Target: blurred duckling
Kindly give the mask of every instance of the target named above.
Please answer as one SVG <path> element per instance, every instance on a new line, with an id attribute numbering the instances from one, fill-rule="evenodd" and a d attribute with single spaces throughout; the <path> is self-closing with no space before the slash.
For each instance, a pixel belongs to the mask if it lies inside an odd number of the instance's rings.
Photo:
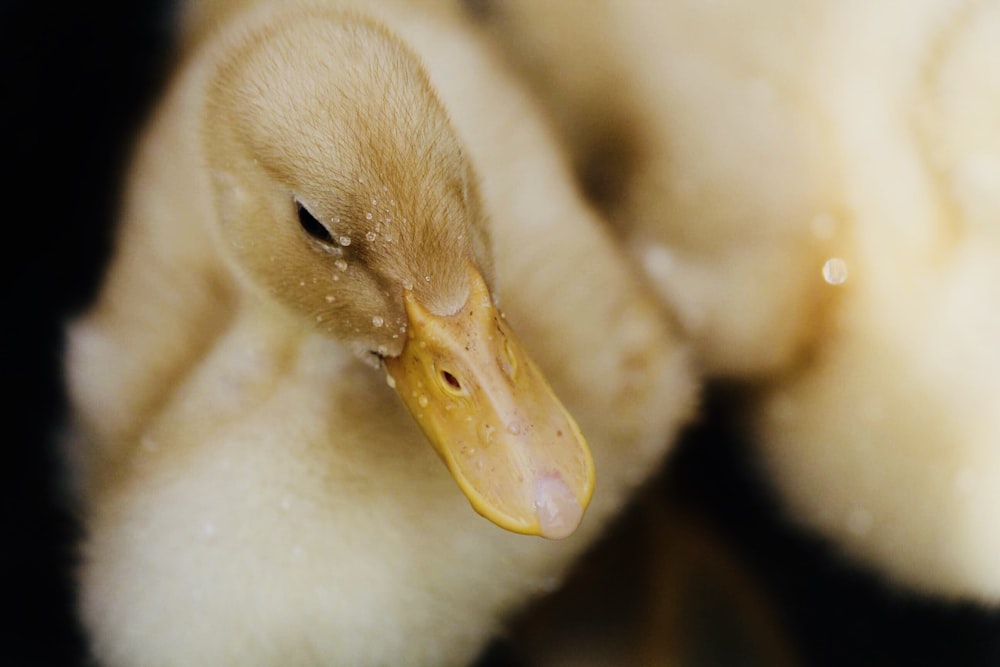
<path id="1" fill-rule="evenodd" d="M 605 2 L 584 13 L 571 2 L 495 2 L 480 21 L 545 102 L 577 157 L 578 172 L 609 178 L 601 157 L 617 142 L 618 169 L 610 172 L 612 185 L 597 189 L 650 283 L 679 316 L 707 377 L 737 382 L 747 389 L 750 426 L 766 471 L 795 518 L 902 585 L 942 595 L 994 601 L 1000 596 L 1000 539 L 992 526 L 1000 495 L 1000 352 L 1000 283 L 997 230 L 1000 219 L 1000 46 L 1000 3 L 964 1 L 806 3 L 770 0 L 763 3 Z"/>

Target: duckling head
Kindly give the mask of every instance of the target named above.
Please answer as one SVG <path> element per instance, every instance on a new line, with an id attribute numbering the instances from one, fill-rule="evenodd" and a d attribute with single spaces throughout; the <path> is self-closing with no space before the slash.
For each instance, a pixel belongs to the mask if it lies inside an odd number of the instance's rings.
<path id="1" fill-rule="evenodd" d="M 367 19 L 337 13 L 307 11 L 252 27 L 221 52 L 214 72 L 207 80 L 201 135 L 216 206 L 217 234 L 235 274 L 261 295 L 280 304 L 304 323 L 349 345 L 361 358 L 384 366 L 388 378 L 476 510 L 494 523 L 516 532 L 560 539 L 574 532 L 593 493 L 594 471 L 589 448 L 575 423 L 495 307 L 492 295 L 493 267 L 488 223 L 472 168 L 418 58 L 391 33 Z"/>

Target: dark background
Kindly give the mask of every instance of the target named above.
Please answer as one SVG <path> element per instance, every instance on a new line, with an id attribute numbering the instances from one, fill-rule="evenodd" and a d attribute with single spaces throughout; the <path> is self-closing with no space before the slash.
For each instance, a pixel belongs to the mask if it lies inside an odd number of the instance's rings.
<path id="1" fill-rule="evenodd" d="M 38 2 L 31 0 L 0 2 L 0 159 L 3 163 L 0 262 L 3 318 L 0 351 L 4 384 L 0 516 L 0 571 L 5 620 L 0 621 L 0 666 L 79 666 L 84 654 L 82 638 L 73 621 L 71 593 L 73 518 L 60 493 L 55 443 L 64 409 L 60 364 L 62 330 L 67 317 L 80 310 L 94 292 L 107 253 L 117 185 L 128 142 L 163 73 L 170 32 L 163 3 Z"/>
<path id="2" fill-rule="evenodd" d="M 84 643 L 73 618 L 72 585 L 74 516 L 60 493 L 56 441 L 65 405 L 60 376 L 61 335 L 67 318 L 81 309 L 94 294 L 109 247 L 118 183 L 129 144 L 153 94 L 160 87 L 170 54 L 170 13 L 162 1 L 128 5 L 0 0 L 0 158 L 3 162 L 0 304 L 4 313 L 2 325 L 3 433 L 0 566 L 6 620 L 0 623 L 0 666 L 83 665 Z M 820 541 L 796 532 L 783 518 L 753 468 L 751 453 L 729 428 L 727 391 L 712 389 L 704 422 L 688 433 L 654 494 L 663 493 L 702 517 L 767 595 L 804 665 L 1000 665 L 1000 617 L 970 605 L 950 605 L 888 589 L 876 576 L 841 560 Z M 483 658 L 483 665 L 520 665 L 518 648 L 501 639 Z"/>

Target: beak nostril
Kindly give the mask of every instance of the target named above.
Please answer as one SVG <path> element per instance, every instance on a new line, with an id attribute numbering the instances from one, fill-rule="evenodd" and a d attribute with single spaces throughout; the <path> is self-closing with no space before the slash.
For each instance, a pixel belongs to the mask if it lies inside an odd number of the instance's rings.
<path id="1" fill-rule="evenodd" d="M 441 375 L 446 384 L 457 390 L 461 390 L 462 388 L 461 384 L 457 378 L 448 371 L 442 371 Z"/>

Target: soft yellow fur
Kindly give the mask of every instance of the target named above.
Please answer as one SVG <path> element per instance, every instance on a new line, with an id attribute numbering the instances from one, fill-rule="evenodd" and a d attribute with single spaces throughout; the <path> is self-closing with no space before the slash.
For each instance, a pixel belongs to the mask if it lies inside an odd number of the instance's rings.
<path id="1" fill-rule="evenodd" d="M 850 3 L 835 13 L 821 43 L 826 53 L 845 53 L 838 43 L 850 44 L 850 56 L 823 58 L 824 105 L 831 117 L 843 182 L 843 197 L 852 222 L 844 253 L 850 272 L 842 302 L 824 328 L 823 342 L 813 362 L 768 388 L 755 420 L 767 467 L 798 516 L 856 555 L 886 571 L 895 580 L 926 591 L 995 602 L 1000 600 L 1000 536 L 996 529 L 1000 492 L 1000 169 L 1000 82 L 994 63 L 1000 62 L 1000 2 L 898 3 L 884 6 Z"/>
<path id="2" fill-rule="evenodd" d="M 572 147 L 578 167 L 592 181 L 619 234 L 658 295 L 673 309 L 695 347 L 701 367 L 709 376 L 728 378 L 764 377 L 798 360 L 814 334 L 811 325 L 824 299 L 824 286 L 818 272 L 839 220 L 835 176 L 826 160 L 829 146 L 824 119 L 809 98 L 813 82 L 798 75 L 809 63 L 807 28 L 818 19 L 798 4 L 775 0 L 751 3 L 655 2 L 600 0 L 582 6 L 573 0 L 497 2 L 484 27 L 531 83 Z M 811 226 L 813 220 L 832 222 L 817 236 Z"/>
<path id="3" fill-rule="evenodd" d="M 693 403 L 693 383 L 682 347 L 617 246 L 576 193 L 567 167 L 532 104 L 474 38 L 445 16 L 364 4 L 364 13 L 388 25 L 392 33 L 333 4 L 274 2 L 247 15 L 229 14 L 223 33 L 208 32 L 175 79 L 141 139 L 129 178 L 117 248 L 98 304 L 71 328 L 68 371 L 78 428 L 68 443 L 85 513 L 80 609 L 96 657 L 102 665 L 461 665 L 473 658 L 511 610 L 551 587 L 660 461 Z M 371 319 L 396 320 L 399 281 L 431 275 L 424 294 L 443 309 L 460 284 L 448 277 L 463 253 L 471 253 L 488 269 L 494 263 L 501 306 L 590 441 L 599 477 L 593 500 L 579 532 L 559 543 L 506 533 L 476 515 L 379 372 L 362 361 L 370 351 L 399 344 Z M 325 215 L 338 215 L 349 225 L 352 281 L 288 239 L 297 229 L 292 191 Z M 387 197 L 404 210 L 393 224 L 399 254 L 362 246 L 365 215 Z M 327 101 L 336 89 L 358 91 L 351 107 Z M 431 85 L 408 51 L 419 53 Z"/>
<path id="4" fill-rule="evenodd" d="M 594 131 L 634 141 L 636 154 L 619 199 L 610 201 L 621 229 L 661 295 L 678 311 L 709 375 L 762 382 L 749 405 L 752 431 L 772 480 L 796 517 L 896 581 L 925 591 L 996 601 L 1000 596 L 1000 545 L 995 518 L 1000 496 L 1000 260 L 1000 78 L 1000 3 L 993 0 L 803 2 L 788 0 L 742 3 L 687 1 L 656 3 L 607 0 L 583 11 L 573 2 L 499 2 L 489 29 L 538 90 L 584 163 L 592 158 Z M 821 268 L 830 257 L 844 260 L 848 279 L 841 285 L 826 285 Z"/>

